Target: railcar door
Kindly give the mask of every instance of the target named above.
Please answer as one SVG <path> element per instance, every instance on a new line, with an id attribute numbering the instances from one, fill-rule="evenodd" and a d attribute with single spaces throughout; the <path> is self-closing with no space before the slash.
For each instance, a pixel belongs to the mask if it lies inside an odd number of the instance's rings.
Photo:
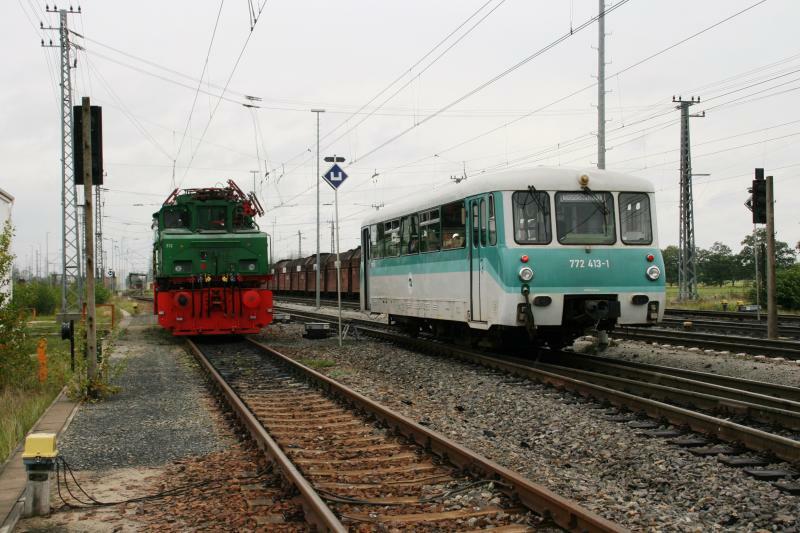
<path id="1" fill-rule="evenodd" d="M 361 273 L 362 277 L 360 287 L 361 308 L 365 310 L 370 310 L 369 299 L 369 259 L 371 254 L 370 245 L 370 227 L 365 227 L 362 231 L 362 243 L 361 266 Z"/>
<path id="2" fill-rule="evenodd" d="M 468 211 L 471 221 L 468 225 L 469 229 L 468 257 L 469 265 L 470 289 L 470 320 L 475 321 L 482 321 L 481 300 L 481 253 L 480 240 L 481 236 L 480 223 L 480 199 L 476 198 L 468 201 Z"/>

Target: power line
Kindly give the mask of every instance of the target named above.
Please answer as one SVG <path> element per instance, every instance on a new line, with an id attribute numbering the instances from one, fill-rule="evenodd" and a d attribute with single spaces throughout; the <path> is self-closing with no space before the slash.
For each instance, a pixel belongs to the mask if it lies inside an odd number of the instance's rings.
<path id="1" fill-rule="evenodd" d="M 184 181 L 200 147 L 218 109 L 224 95 L 233 77 L 254 32 L 254 28 L 268 0 L 265 0 L 260 6 L 252 24 L 251 28 L 227 79 L 226 83 L 221 94 L 216 103 L 204 128 L 197 145 L 192 153 L 185 172 L 178 186 Z"/>
<path id="2" fill-rule="evenodd" d="M 222 10 L 224 4 L 224 0 L 221 0 L 215 21 L 203 66 L 200 78 L 194 96 L 190 110 L 182 136 L 177 150 L 172 161 L 176 161 L 179 156 L 187 136 L 188 131 L 196 105 L 200 90 L 207 68 L 210 56 L 217 30 Z M 174 178 L 171 186 L 175 187 Z"/>
<path id="3" fill-rule="evenodd" d="M 357 159 L 352 161 L 349 166 L 353 166 L 402 137 L 411 131 L 436 117 L 441 113 L 479 92 L 530 62 L 594 23 L 601 15 L 606 16 L 629 2 L 631 0 L 620 0 L 617 4 L 606 9 L 604 13 L 593 17 L 553 41 L 485 82 L 474 88 L 412 126 L 400 132 L 367 152 Z"/>

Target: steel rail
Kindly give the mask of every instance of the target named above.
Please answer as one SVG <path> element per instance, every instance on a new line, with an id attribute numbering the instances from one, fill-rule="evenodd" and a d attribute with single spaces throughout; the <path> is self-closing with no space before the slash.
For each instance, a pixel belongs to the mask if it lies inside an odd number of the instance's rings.
<path id="1" fill-rule="evenodd" d="M 750 337 L 733 336 L 663 329 L 624 327 L 613 330 L 611 335 L 617 338 L 664 343 L 668 342 L 704 348 L 717 348 L 735 352 L 741 352 L 759 355 L 767 353 L 784 356 L 793 359 L 800 359 L 800 342 L 793 341 L 758 339 Z"/>
<path id="2" fill-rule="evenodd" d="M 578 355 L 566 352 L 560 352 L 546 358 L 548 364 L 560 367 L 579 368 L 584 371 L 599 372 L 631 380 L 644 381 L 658 385 L 681 389 L 694 393 L 700 393 L 755 405 L 768 407 L 795 412 L 798 419 L 794 424 L 800 423 L 800 402 L 773 395 L 761 394 L 734 387 L 716 384 L 708 381 L 677 376 L 662 371 L 657 367 L 650 369 L 640 368 L 617 364 L 612 360 L 599 358 L 593 359 L 584 359 Z M 794 388 L 794 393 L 800 393 L 800 389 Z"/>
<path id="3" fill-rule="evenodd" d="M 631 361 L 593 355 L 559 352 L 558 356 L 567 356 L 584 360 L 593 361 L 638 369 L 654 371 L 659 373 L 688 378 L 694 380 L 747 391 L 762 395 L 800 402 L 800 388 L 778 384 L 698 371 Z"/>
<path id="4" fill-rule="evenodd" d="M 200 349 L 191 339 L 187 339 L 187 343 L 191 352 L 211 378 L 214 385 L 223 395 L 229 405 L 255 441 L 268 457 L 274 461 L 283 477 L 296 488 L 302 497 L 301 504 L 308 522 L 323 531 L 344 533 L 348 531 L 331 510 L 320 497 L 309 482 L 299 471 L 253 414 L 204 355 Z"/>
<path id="5" fill-rule="evenodd" d="M 398 413 L 394 412 L 316 371 L 301 364 L 252 338 L 247 338 L 251 343 L 317 384 L 322 389 L 372 416 L 408 439 L 461 468 L 484 478 L 498 480 L 498 488 L 510 496 L 517 499 L 528 508 L 551 519 L 562 528 L 573 531 L 627 531 L 621 527 L 584 508 L 575 502 L 560 496 L 545 488 L 494 462 L 475 453 L 442 435 L 423 426 Z"/>
<path id="6" fill-rule="evenodd" d="M 737 332 L 746 336 L 758 338 L 766 338 L 767 328 L 765 323 L 757 322 L 728 321 L 674 317 L 665 317 L 659 324 L 660 327 L 688 331 L 728 331 Z M 787 325 L 779 325 L 779 332 L 781 337 L 786 337 L 797 338 L 800 334 L 800 327 Z"/>
<path id="7" fill-rule="evenodd" d="M 723 311 L 703 310 L 694 310 L 671 308 L 667 308 L 664 313 L 668 316 L 695 316 L 712 317 L 717 319 L 722 318 L 738 319 L 744 321 L 758 321 L 756 313 L 752 312 Z M 800 322 L 800 315 L 782 314 L 778 316 L 779 321 L 796 324 Z M 766 322 L 766 312 L 761 312 L 761 322 Z"/>
<path id="8" fill-rule="evenodd" d="M 706 388 L 715 387 L 711 392 L 692 391 L 688 387 L 697 386 L 702 389 L 703 384 L 680 378 L 673 378 L 676 383 L 668 385 L 652 382 L 667 378 L 669 376 L 650 375 L 640 372 L 640 379 L 632 379 L 601 372 L 589 371 L 561 365 L 534 363 L 533 366 L 561 375 L 634 394 L 638 396 L 673 402 L 687 407 L 731 415 L 746 416 L 763 424 L 776 424 L 784 428 L 795 430 L 800 429 L 800 413 L 794 410 L 760 404 L 733 397 L 737 391 L 730 389 L 723 391 L 721 387 L 705 384 Z"/>

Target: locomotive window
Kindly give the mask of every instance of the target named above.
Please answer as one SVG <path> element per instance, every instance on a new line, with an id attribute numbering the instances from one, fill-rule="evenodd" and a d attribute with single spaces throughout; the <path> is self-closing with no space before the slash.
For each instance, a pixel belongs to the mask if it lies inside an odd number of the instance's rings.
<path id="1" fill-rule="evenodd" d="M 488 223 L 489 245 L 493 246 L 496 245 L 497 240 L 496 235 L 496 218 L 495 211 L 494 198 L 493 194 L 490 193 L 488 203 Z"/>
<path id="2" fill-rule="evenodd" d="M 382 257 L 382 246 L 383 224 L 378 224 L 370 226 L 370 255 L 371 259 L 378 259 Z"/>
<path id="3" fill-rule="evenodd" d="M 624 244 L 652 244 L 652 229 L 649 196 L 645 193 L 619 193 L 621 237 Z"/>
<path id="4" fill-rule="evenodd" d="M 550 203 L 549 193 L 531 190 L 515 192 L 512 197 L 512 209 L 514 225 L 514 234 L 515 242 L 522 244 L 547 244 L 551 242 Z"/>
<path id="5" fill-rule="evenodd" d="M 384 229 L 383 241 L 384 257 L 394 257 L 399 255 L 400 247 L 400 222 L 399 219 L 383 223 Z"/>
<path id="6" fill-rule="evenodd" d="M 438 208 L 420 213 L 420 251 L 425 252 L 438 251 L 441 246 L 440 240 L 441 234 L 441 221 Z"/>
<path id="7" fill-rule="evenodd" d="M 485 199 L 482 198 L 480 201 L 480 219 L 481 231 L 480 240 L 482 246 L 486 246 L 487 242 L 487 208 Z"/>
<path id="8" fill-rule="evenodd" d="M 203 230 L 220 230 L 224 231 L 226 228 L 226 223 L 227 209 L 223 206 L 202 206 L 198 208 L 198 229 Z"/>
<path id="9" fill-rule="evenodd" d="M 449 249 L 464 248 L 466 240 L 465 237 L 465 210 L 463 201 L 459 201 L 444 205 L 441 209 L 442 231 L 442 249 Z"/>
<path id="10" fill-rule="evenodd" d="M 600 193 L 587 190 L 572 192 L 560 192 L 556 194 L 556 214 L 559 242 L 563 244 L 613 244 L 616 240 L 613 198 L 611 193 L 605 192 Z"/>
<path id="11" fill-rule="evenodd" d="M 414 214 L 402 218 L 402 228 L 401 249 L 403 255 L 415 254 L 419 252 L 418 214 Z"/>
<path id="12" fill-rule="evenodd" d="M 164 210 L 164 229 L 182 229 L 189 228 L 190 224 L 190 215 L 188 210 L 184 208 L 170 208 Z"/>

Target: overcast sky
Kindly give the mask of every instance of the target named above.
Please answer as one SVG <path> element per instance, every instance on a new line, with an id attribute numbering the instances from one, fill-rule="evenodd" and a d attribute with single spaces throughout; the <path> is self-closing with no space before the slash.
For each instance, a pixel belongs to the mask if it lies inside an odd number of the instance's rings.
<path id="1" fill-rule="evenodd" d="M 82 14 L 69 16 L 73 41 L 81 47 L 73 74 L 74 99 L 86 95 L 103 108 L 106 181 L 104 236 L 127 248 L 131 270 L 147 270 L 151 244 L 150 217 L 172 189 L 173 176 L 180 187 L 212 186 L 231 178 L 251 190 L 256 169 L 256 188 L 266 211 L 259 225 L 275 236 L 275 258 L 297 254 L 299 229 L 303 255 L 315 250 L 314 196 L 316 116 L 309 110 L 321 107 L 322 155 L 344 155 L 349 179 L 340 191 L 341 249 L 357 246 L 359 222 L 374 207 L 449 184 L 450 176 L 537 165 L 590 167 L 596 164 L 596 23 L 580 28 L 598 12 L 596 0 L 473 0 L 446 2 L 408 0 L 401 2 L 267 0 L 251 34 L 251 18 L 264 0 L 81 2 Z M 678 244 L 679 113 L 671 102 L 673 95 L 702 97 L 691 111 L 707 115 L 691 120 L 693 164 L 694 177 L 696 241 L 702 248 L 720 240 L 735 249 L 752 226 L 744 204 L 754 167 L 762 166 L 775 176 L 777 238 L 794 244 L 800 239 L 798 181 L 800 170 L 800 41 L 797 37 L 800 3 L 795 0 L 725 0 L 687 1 L 619 0 L 607 17 L 607 167 L 649 178 L 656 187 L 660 245 Z M 39 30 L 39 24 L 58 26 L 58 16 L 45 12 L 44 0 L 19 0 L 9 3 L 0 24 L 4 42 L 4 81 L 0 88 L 0 187 L 14 195 L 15 250 L 23 267 L 38 247 L 44 252 L 47 233 L 52 266 L 60 271 L 60 124 L 57 49 L 40 47 L 40 38 L 56 40 L 57 32 Z M 329 251 L 333 205 L 322 205 L 322 252 Z M 486 86 L 480 87 L 564 36 L 569 37 Z M 322 203 L 331 204 L 333 195 L 323 183 Z"/>

